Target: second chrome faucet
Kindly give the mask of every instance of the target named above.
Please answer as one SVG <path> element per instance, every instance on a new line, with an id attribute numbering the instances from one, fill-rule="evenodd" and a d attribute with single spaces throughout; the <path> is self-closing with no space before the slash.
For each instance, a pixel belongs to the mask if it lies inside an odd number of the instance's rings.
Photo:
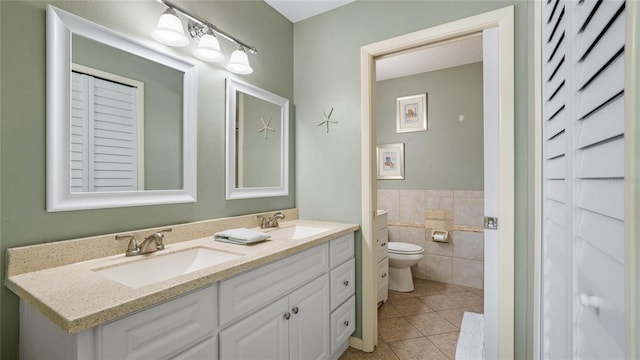
<path id="1" fill-rule="evenodd" d="M 262 229 L 269 228 L 278 227 L 279 225 L 278 221 L 285 219 L 285 215 L 280 212 L 276 212 L 273 216 L 269 217 L 265 215 L 261 215 L 257 218 L 261 219 L 261 223 L 260 228 Z"/>
<path id="2" fill-rule="evenodd" d="M 133 235 L 117 235 L 116 238 L 117 240 L 124 239 L 131 239 L 129 243 L 128 248 L 126 252 L 126 256 L 132 256 L 146 254 L 165 249 L 165 247 L 163 242 L 164 238 L 164 232 L 170 232 L 173 230 L 169 228 L 157 231 L 144 239 L 140 245 Z"/>

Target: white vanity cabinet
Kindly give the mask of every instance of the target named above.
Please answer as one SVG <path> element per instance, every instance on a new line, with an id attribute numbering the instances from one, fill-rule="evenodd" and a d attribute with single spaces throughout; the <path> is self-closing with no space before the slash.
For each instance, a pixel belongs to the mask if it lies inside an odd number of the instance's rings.
<path id="1" fill-rule="evenodd" d="M 332 241 L 220 282 L 220 317 L 222 329 L 220 333 L 220 359 L 320 359 L 337 358 L 348 346 L 348 339 L 355 329 L 355 281 L 354 234 L 350 233 Z"/>
<path id="2" fill-rule="evenodd" d="M 387 256 L 389 239 L 388 220 L 388 212 L 385 210 L 378 210 L 375 222 L 377 233 L 376 241 L 377 239 L 378 283 L 378 305 L 388 300 L 388 254 Z"/>
<path id="3" fill-rule="evenodd" d="M 20 326 L 20 356 L 21 360 L 42 359 L 60 360 L 83 359 L 109 360 L 140 359 L 244 359 L 337 359 L 348 346 L 348 341 L 355 328 L 355 278 L 354 233 L 349 234 L 265 264 L 242 273 L 115 320 L 88 329 L 76 334 L 69 334 L 56 325 L 25 301 L 21 299 Z"/>
<path id="4" fill-rule="evenodd" d="M 77 334 L 70 335 L 45 318 L 38 310 L 21 301 L 20 359 L 24 360 L 37 359 L 58 359 L 62 360 L 79 359 L 121 360 L 128 359 L 218 359 L 217 343 L 218 322 L 217 315 L 217 284 L 204 288 L 111 322 L 94 327 Z"/>

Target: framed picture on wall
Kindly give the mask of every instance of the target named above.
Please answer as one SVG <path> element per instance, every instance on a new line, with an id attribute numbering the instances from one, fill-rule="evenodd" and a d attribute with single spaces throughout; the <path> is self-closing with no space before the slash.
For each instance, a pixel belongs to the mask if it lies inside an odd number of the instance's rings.
<path id="1" fill-rule="evenodd" d="M 398 97 L 397 100 L 397 133 L 423 131 L 427 131 L 427 94 L 419 94 L 410 96 Z"/>
<path id="2" fill-rule="evenodd" d="M 400 143 L 396 144 L 386 144 L 377 146 L 377 179 L 404 179 L 404 143 Z"/>

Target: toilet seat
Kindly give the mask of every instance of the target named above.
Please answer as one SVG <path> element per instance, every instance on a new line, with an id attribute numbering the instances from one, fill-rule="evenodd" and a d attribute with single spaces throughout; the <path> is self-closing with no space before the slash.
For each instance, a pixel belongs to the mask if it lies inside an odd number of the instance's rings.
<path id="1" fill-rule="evenodd" d="M 388 252 L 398 254 L 420 254 L 424 252 L 423 248 L 417 245 L 409 243 L 399 242 L 388 242 L 387 247 L 388 245 Z"/>

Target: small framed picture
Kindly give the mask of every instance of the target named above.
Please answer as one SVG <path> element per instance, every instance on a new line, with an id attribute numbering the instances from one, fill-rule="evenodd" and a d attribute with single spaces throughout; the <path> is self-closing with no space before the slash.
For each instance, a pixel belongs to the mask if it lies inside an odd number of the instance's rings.
<path id="1" fill-rule="evenodd" d="M 397 133 L 423 131 L 427 131 L 427 94 L 419 94 L 417 95 L 406 96 L 397 98 Z"/>
<path id="2" fill-rule="evenodd" d="M 404 179 L 404 143 L 400 143 L 396 144 L 386 144 L 377 146 L 377 179 Z"/>

